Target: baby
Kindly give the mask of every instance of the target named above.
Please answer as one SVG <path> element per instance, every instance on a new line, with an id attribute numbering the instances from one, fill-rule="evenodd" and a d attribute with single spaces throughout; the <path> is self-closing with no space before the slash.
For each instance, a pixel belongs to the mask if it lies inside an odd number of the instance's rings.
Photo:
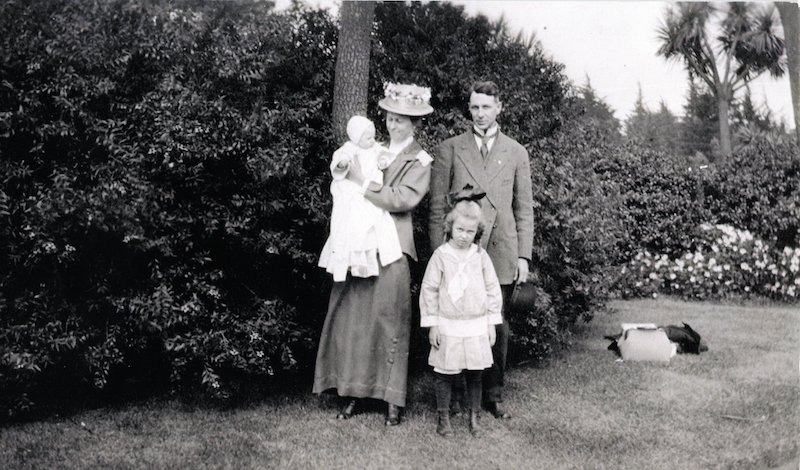
<path id="1" fill-rule="evenodd" d="M 331 220 L 330 235 L 323 249 L 319 264 L 332 274 L 335 282 L 344 282 L 348 272 L 354 277 L 370 277 L 379 275 L 379 264 L 385 266 L 401 258 L 402 252 L 394 221 L 388 212 L 375 206 L 364 197 L 365 188 L 371 182 L 383 185 L 383 171 L 391 162 L 391 152 L 375 142 L 375 126 L 368 118 L 353 115 L 347 123 L 348 142 L 334 152 L 331 165 L 333 205 Z M 364 177 L 364 185 L 360 186 L 346 178 L 352 161 L 357 158 Z"/>

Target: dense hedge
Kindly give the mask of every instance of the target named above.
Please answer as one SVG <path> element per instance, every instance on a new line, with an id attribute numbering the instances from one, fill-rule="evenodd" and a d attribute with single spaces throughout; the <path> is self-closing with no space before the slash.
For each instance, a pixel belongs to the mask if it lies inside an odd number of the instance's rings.
<path id="1" fill-rule="evenodd" d="M 327 300 L 329 278 L 315 264 L 327 231 L 329 208 L 327 161 L 335 146 L 329 122 L 337 24 L 325 13 L 301 9 L 277 14 L 262 2 L 171 2 L 167 5 L 133 1 L 4 1 L 0 5 L 0 24 L 5 32 L 0 43 L 0 140 L 2 176 L 0 192 L 0 405 L 6 417 L 71 396 L 94 397 L 86 391 L 116 389 L 154 376 L 147 387 L 166 383 L 170 390 L 197 389 L 219 397 L 230 396 L 243 382 L 268 384 L 292 368 L 308 377 Z M 465 94 L 469 83 L 479 77 L 497 80 L 508 92 L 503 128 L 531 148 L 537 188 L 537 252 L 540 294 L 536 309 L 517 318 L 516 352 L 541 358 L 560 341 L 569 325 L 603 305 L 605 290 L 598 288 L 604 238 L 592 231 L 601 213 L 590 208 L 598 192 L 590 184 L 572 182 L 574 162 L 559 156 L 559 146 L 572 141 L 561 134 L 586 130 L 560 67 L 539 50 L 518 44 L 484 18 L 467 18 L 462 9 L 446 4 L 384 4 L 376 8 L 370 103 L 378 102 L 383 80 L 408 81 L 433 87 L 436 111 L 418 136 L 427 147 L 465 128 Z M 417 212 L 417 241 L 426 259 L 425 204 Z M 369 115 L 380 118 L 374 106 Z"/>
<path id="2" fill-rule="evenodd" d="M 713 173 L 706 185 L 706 203 L 713 217 L 709 222 L 727 224 L 747 230 L 782 249 L 787 246 L 800 247 L 800 150 L 796 143 L 773 143 L 765 138 L 737 152 Z"/>
<path id="3" fill-rule="evenodd" d="M 208 391 L 224 397 L 242 374 L 254 374 L 267 382 L 274 373 L 297 367 L 297 355 L 312 349 L 314 323 L 297 312 L 298 299 L 323 305 L 324 278 L 312 265 L 325 228 L 327 211 L 323 204 L 320 149 L 330 147 L 329 110 L 335 25 L 322 13 L 306 12 L 283 16 L 271 14 L 258 5 L 217 3 L 213 7 L 185 9 L 128 2 L 69 1 L 3 2 L 0 7 L 3 34 L 0 49 L 0 146 L 2 150 L 0 200 L 0 406 L 6 416 L 59 398 L 64 390 L 81 391 L 103 388 L 110 377 L 125 378 L 135 372 L 167 375 L 176 388 L 201 382 Z M 134 372 L 134 363 L 150 365 Z"/>
<path id="4" fill-rule="evenodd" d="M 622 208 L 621 212 L 623 231 L 618 240 L 619 257 L 612 264 L 619 263 L 631 258 L 641 249 L 653 251 L 679 251 L 690 246 L 696 233 L 696 226 L 710 219 L 710 211 L 702 201 L 706 169 L 693 168 L 682 161 L 666 154 L 629 144 L 612 150 L 596 163 L 595 170 L 607 187 L 606 191 L 611 194 L 617 194 Z"/>

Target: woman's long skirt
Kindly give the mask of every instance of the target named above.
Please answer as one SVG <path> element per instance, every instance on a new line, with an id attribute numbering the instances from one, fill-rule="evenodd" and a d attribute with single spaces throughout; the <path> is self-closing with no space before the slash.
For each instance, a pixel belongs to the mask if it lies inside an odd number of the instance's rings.
<path id="1" fill-rule="evenodd" d="M 398 406 L 405 406 L 407 385 L 408 353 L 411 322 L 410 283 L 409 264 L 404 255 L 400 260 L 381 268 L 378 277 L 359 278 L 348 275 L 344 282 L 334 282 L 331 292 L 327 316 L 322 331 L 316 362 L 313 393 L 321 393 L 334 388 L 339 396 L 379 399 Z"/>

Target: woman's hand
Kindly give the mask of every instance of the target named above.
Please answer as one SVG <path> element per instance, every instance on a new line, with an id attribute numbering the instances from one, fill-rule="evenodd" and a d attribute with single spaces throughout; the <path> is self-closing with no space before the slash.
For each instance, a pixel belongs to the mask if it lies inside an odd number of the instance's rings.
<path id="1" fill-rule="evenodd" d="M 432 326 L 429 330 L 429 341 L 430 345 L 434 348 L 438 348 L 440 344 L 441 337 L 437 326 Z"/>
<path id="2" fill-rule="evenodd" d="M 495 325 L 489 325 L 488 327 L 488 331 L 489 341 L 491 346 L 494 346 L 496 341 L 496 329 Z"/>
<path id="3" fill-rule="evenodd" d="M 347 174 L 347 179 L 352 181 L 360 186 L 363 184 L 364 180 L 363 172 L 360 165 L 359 158 L 355 157 L 351 159 L 349 172 Z"/>

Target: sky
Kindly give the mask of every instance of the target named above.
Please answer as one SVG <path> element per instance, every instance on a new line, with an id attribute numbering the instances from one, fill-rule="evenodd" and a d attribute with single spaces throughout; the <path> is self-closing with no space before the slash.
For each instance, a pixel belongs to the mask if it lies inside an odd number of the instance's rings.
<path id="1" fill-rule="evenodd" d="M 663 100 L 674 114 L 682 114 L 687 92 L 687 74 L 682 63 L 668 60 L 656 55 L 659 44 L 656 31 L 670 2 L 648 1 L 534 1 L 528 0 L 492 1 L 455 0 L 450 3 L 462 5 L 470 16 L 482 14 L 492 19 L 504 16 L 513 32 L 520 31 L 527 35 L 534 33 L 548 56 L 565 66 L 565 74 L 576 85 L 584 85 L 588 76 L 595 91 L 614 111 L 617 118 L 624 121 L 632 112 L 641 86 L 645 106 L 655 111 Z M 750 83 L 753 100 L 758 106 L 766 102 L 774 117 L 793 127 L 790 88 L 788 74 L 776 80 L 766 74 Z M 309 6 L 337 10 L 340 0 L 304 0 Z M 276 8 L 284 8 L 289 4 L 289 0 L 276 0 Z"/>

